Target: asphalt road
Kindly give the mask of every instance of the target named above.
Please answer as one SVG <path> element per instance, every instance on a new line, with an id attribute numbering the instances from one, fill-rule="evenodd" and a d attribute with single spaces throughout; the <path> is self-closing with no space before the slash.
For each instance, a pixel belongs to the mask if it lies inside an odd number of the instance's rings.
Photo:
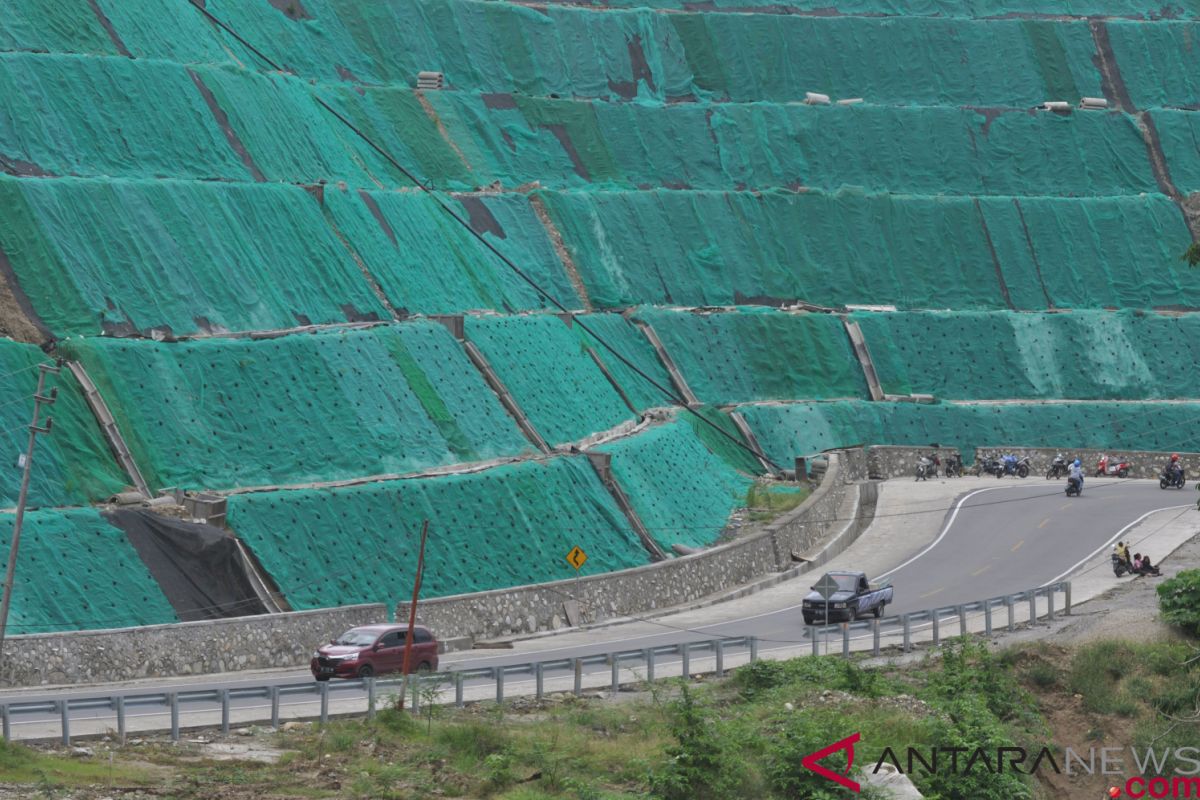
<path id="1" fill-rule="evenodd" d="M 909 553 L 897 552 L 895 563 L 871 580 L 890 579 L 895 589 L 895 602 L 886 609 L 889 615 L 946 606 L 1022 591 L 1064 578 L 1097 551 L 1108 548 L 1124 532 L 1152 512 L 1193 502 L 1191 492 L 1164 491 L 1151 481 L 1089 482 L 1081 498 L 1065 498 L 1062 483 L 1031 479 L 977 484 L 947 511 L 940 534 L 930 543 Z M 599 630 L 587 645 L 556 649 L 551 638 L 534 658 L 547 660 L 650 647 L 724 636 L 757 636 L 768 648 L 808 642 L 799 612 L 801 599 L 821 572 L 813 572 L 807 580 L 795 581 L 795 604 L 768 612 L 698 628 L 674 629 L 665 620 L 657 632 L 624 633 L 621 625 Z M 249 679 L 204 679 L 171 684 L 172 691 L 204 690 L 290 682 L 311 678 L 305 670 Z M 528 663 L 530 652 L 483 654 L 477 651 L 467 654 L 449 654 L 443 658 L 441 668 L 468 668 Z M 40 696 L 24 693 L 20 702 L 60 699 L 66 695 L 96 694 L 95 690 L 73 690 Z M 264 698 L 235 698 L 233 708 L 263 707 Z M 671 674 L 678 669 L 678 658 L 662 658 L 660 674 Z M 71 717 L 107 716 L 110 712 L 80 710 Z M 58 718 L 48 714 L 21 719 L 28 724 Z M 141 684 L 129 692 L 158 691 Z M 853 548 L 839 562 L 853 563 Z M 919 540 L 928 542 L 928 530 Z"/>

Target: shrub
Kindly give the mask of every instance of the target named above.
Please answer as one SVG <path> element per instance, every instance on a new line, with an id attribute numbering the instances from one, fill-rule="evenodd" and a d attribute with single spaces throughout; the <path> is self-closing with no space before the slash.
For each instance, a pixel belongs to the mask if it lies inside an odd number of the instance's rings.
<path id="1" fill-rule="evenodd" d="M 1159 606 L 1164 620 L 1172 624 L 1177 625 L 1193 635 L 1200 633 L 1200 570 L 1186 570 L 1158 585 Z"/>
<path id="2" fill-rule="evenodd" d="M 696 701 L 686 683 L 681 688 L 681 698 L 670 705 L 669 727 L 677 743 L 666 747 L 668 760 L 665 767 L 652 773 L 650 777 L 651 793 L 662 800 L 718 800 L 738 796 L 738 788 L 742 780 L 744 767 L 737 759 L 732 747 L 727 747 L 710 712 Z"/>

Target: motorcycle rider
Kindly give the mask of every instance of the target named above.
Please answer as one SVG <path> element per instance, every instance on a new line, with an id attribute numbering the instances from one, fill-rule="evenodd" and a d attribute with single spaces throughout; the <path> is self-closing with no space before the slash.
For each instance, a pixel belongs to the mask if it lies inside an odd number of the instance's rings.
<path id="1" fill-rule="evenodd" d="M 1164 469 L 1164 475 L 1173 482 L 1177 482 L 1183 471 L 1178 454 L 1173 452 L 1168 463 Z"/>
<path id="2" fill-rule="evenodd" d="M 1071 464 L 1068 469 L 1068 482 L 1077 482 L 1080 493 L 1083 487 L 1084 478 L 1084 474 L 1082 469 L 1081 460 L 1077 458 Z"/>
<path id="3" fill-rule="evenodd" d="M 1114 553 L 1120 560 L 1124 562 L 1130 571 L 1132 571 L 1133 567 L 1130 557 L 1128 546 L 1119 541 L 1114 549 Z"/>

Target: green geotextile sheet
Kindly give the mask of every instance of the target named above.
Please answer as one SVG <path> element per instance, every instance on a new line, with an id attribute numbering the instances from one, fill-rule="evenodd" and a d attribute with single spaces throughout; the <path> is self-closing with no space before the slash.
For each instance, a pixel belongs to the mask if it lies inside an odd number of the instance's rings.
<path id="1" fill-rule="evenodd" d="M 1196 46 L 1197 30 L 1194 22 L 1160 22 L 1152 24 L 1128 22 L 1108 22 L 1105 27 L 1124 86 L 1135 108 L 1174 106 L 1195 109 L 1200 102 L 1200 54 Z M 1186 5 L 1192 6 L 1194 15 L 1194 2 Z"/>
<path id="2" fill-rule="evenodd" d="M 44 406 L 39 424 L 44 426 L 47 416 L 53 420 L 51 433 L 38 435 L 33 458 L 28 503 L 30 507 L 80 505 L 106 498 L 124 487 L 126 479 L 115 462 L 78 384 L 65 366 L 57 375 L 48 373 L 44 391 L 48 394 L 57 388 L 57 397 L 53 405 Z M 37 347 L 0 338 L 0 504 L 0 508 L 14 508 L 18 500 L 23 471 L 17 465 L 18 455 L 26 453 L 39 373 L 36 365 L 55 363 Z"/>
<path id="3" fill-rule="evenodd" d="M 429 467 L 519 454 L 530 447 L 449 332 L 437 323 L 415 322 L 351 331 L 293 335 L 266 340 L 208 339 L 168 344 L 122 339 L 91 338 L 67 341 L 66 348 L 81 359 L 107 400 L 148 480 L 154 485 L 217 488 L 282 485 L 414 472 Z"/>
<path id="4" fill-rule="evenodd" d="M 1175 0 L 1164 5 L 1162 0 L 841 0 L 833 7 L 828 0 L 706 0 L 703 7 L 711 12 L 745 13 L 751 11 L 763 13 L 828 13 L 833 10 L 842 15 L 928 16 L 978 18 L 1003 17 L 1021 14 L 1083 17 L 1114 16 L 1142 19 L 1177 18 L 1193 18 L 1200 15 L 1200 5 L 1194 0 Z M 641 7 L 676 10 L 693 9 L 698 5 L 692 0 L 548 0 L 553 3 L 594 8 L 634 8 Z"/>
<path id="5" fill-rule="evenodd" d="M 577 324 L 572 327 L 588 347 L 593 348 L 631 404 L 641 412 L 651 408 L 677 405 L 682 399 L 649 340 L 636 324 L 616 313 L 576 315 Z M 624 362 L 598 341 L 602 340 L 623 357 Z"/>
<path id="6" fill-rule="evenodd" d="M 546 187 L 618 186 L 711 188 L 797 186 L 831 189 L 849 185 L 917 194 L 1108 195 L 1158 191 L 1135 119 L 1122 113 L 1082 112 L 1060 115 L 1021 109 L 976 109 L 874 105 L 825 106 L 773 103 L 618 103 L 455 92 L 431 92 L 428 96 L 443 124 L 478 176 L 495 176 L 511 187 L 538 179 Z M 396 94 L 395 90 L 367 91 L 367 96 Z M 1180 160 L 1200 161 L 1181 152 Z"/>
<path id="7" fill-rule="evenodd" d="M 177 622 L 177 616 L 123 531 L 109 524 L 93 509 L 30 510 L 24 517 L 8 626 L 8 635 L 106 628 L 117 628 Z M 15 522 L 15 514 L 0 513 L 0 548 L 7 555 Z"/>
<path id="8" fill-rule="evenodd" d="M 733 510 L 745 506 L 745 494 L 752 481 L 705 447 L 687 421 L 680 419 L 670 423 L 651 427 L 632 436 L 595 449 L 612 454 L 611 467 L 615 478 L 646 528 L 662 548 L 668 552 L 675 543 L 699 548 L 712 544 L 723 531 Z"/>
<path id="9" fill-rule="evenodd" d="M 1092 62 L 1094 45 L 1087 21 L 1005 19 L 985 21 L 907 17 L 888 19 L 821 15 L 665 13 L 644 9 L 605 12 L 560 6 L 538 9 L 507 3 L 466 0 L 392 0 L 367 4 L 350 0 L 300 0 L 281 11 L 269 3 L 209 0 L 205 7 L 279 64 L 307 78 L 411 86 L 419 70 L 443 70 L 450 87 L 537 95 L 678 98 L 694 95 L 733 99 L 797 100 L 808 90 L 855 98 L 869 92 L 891 103 L 1029 105 L 1051 98 L 1071 100 L 1100 94 L 1100 74 Z M 30 10 L 29 0 L 18 0 L 19 11 L 0 36 L 15 49 L 45 48 L 163 58 L 191 62 L 239 61 L 259 69 L 267 66 L 230 36 L 208 23 L 198 10 L 162 0 L 96 0 L 120 45 L 102 31 L 86 8 Z M 26 19 L 43 15 L 57 29 L 44 33 Z"/>
<path id="10" fill-rule="evenodd" d="M 793 313 L 745 307 L 734 312 L 706 313 L 649 309 L 638 312 L 638 317 L 651 325 L 694 394 L 704 403 L 723 404 L 779 399 L 853 397 L 867 397 L 867 384 L 841 319 L 831 314 Z"/>
<path id="11" fill-rule="evenodd" d="M 550 303 L 435 203 L 431 196 L 410 192 L 325 192 L 326 215 L 332 227 L 349 242 L 396 309 L 412 313 L 447 313 L 481 309 L 511 312 L 547 308 Z M 581 305 L 544 228 L 526 197 L 518 194 L 467 195 L 441 198 L 452 210 L 552 296 L 571 309 Z"/>
<path id="12" fill-rule="evenodd" d="M 734 193 L 662 190 L 639 192 L 546 192 L 541 195 L 580 271 L 594 305 L 619 308 L 637 304 L 696 306 L 755 302 L 753 298 L 798 299 L 822 305 L 889 304 L 903 308 L 1044 309 L 1051 307 L 1200 307 L 1200 286 L 1178 259 L 1192 241 L 1178 206 L 1162 195 L 1109 198 L 920 197 L 844 191 Z"/>
<path id="13" fill-rule="evenodd" d="M 504 466 L 478 473 L 372 484 L 334 490 L 303 490 L 231 496 L 228 521 L 276 583 L 293 608 L 304 609 L 373 602 L 392 605 L 411 596 L 423 519 L 430 523 L 422 591 L 423 598 L 487 590 L 574 577 L 575 571 L 564 558 L 575 545 L 590 557 L 580 572 L 586 576 L 646 564 L 648 554 L 584 457 L 579 457 Z"/>
<path id="14" fill-rule="evenodd" d="M 110 332 L 119 335 L 165 328 L 179 335 L 200 331 L 281 329 L 303 324 L 386 319 L 389 315 L 362 271 L 368 270 L 395 308 L 416 313 L 439 313 L 472 309 L 525 310 L 544 307 L 546 302 L 424 195 L 415 193 L 357 193 L 326 186 L 323 204 L 300 186 L 133 180 L 15 179 L 0 177 L 0 201 L 9 224 L 0 227 L 0 246 L 35 311 L 55 334 Z M 481 198 L 467 196 L 446 201 L 564 303 L 578 305 L 564 271 L 526 198 L 507 195 Z"/>
<path id="15" fill-rule="evenodd" d="M 1200 361 L 1200 315 L 1166 316 L 1125 312 L 1079 311 L 1067 313 L 955 312 L 896 313 L 863 313 L 852 315 L 861 327 L 885 394 L 929 393 L 945 399 L 1184 399 L 1200 397 L 1200 378 L 1192 366 Z"/>
<path id="16" fill-rule="evenodd" d="M 935 444 L 961 448 L 968 461 L 977 447 L 1014 446 L 1145 450 L 1158 451 L 1183 450 L 1200 448 L 1200 403 L 1155 404 L 1136 402 L 1021 403 L 1001 404 L 923 404 L 856 401 L 824 402 L 745 406 L 740 409 L 768 456 L 780 463 L 790 463 L 793 458 L 843 446 L 873 444 L 925 447 Z"/>
<path id="17" fill-rule="evenodd" d="M 1195 111 L 1173 110 L 1157 110 L 1144 114 L 1145 118 L 1153 125 L 1173 183 L 1184 195 L 1200 191 L 1200 115 Z"/>
<path id="18" fill-rule="evenodd" d="M 633 420 L 634 415 L 588 352 L 586 343 L 560 319 L 552 315 L 527 315 L 512 317 L 470 317 L 466 319 L 466 335 L 480 350 L 532 425 L 550 445 L 576 441 Z"/>

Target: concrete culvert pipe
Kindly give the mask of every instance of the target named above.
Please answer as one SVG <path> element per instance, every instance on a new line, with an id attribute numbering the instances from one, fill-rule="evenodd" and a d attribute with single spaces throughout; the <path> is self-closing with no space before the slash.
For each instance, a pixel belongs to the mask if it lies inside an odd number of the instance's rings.
<path id="1" fill-rule="evenodd" d="M 874 767 L 863 772 L 863 784 L 877 789 L 879 794 L 890 800 L 922 800 L 923 796 L 912 783 L 906 775 L 899 773 L 893 764 L 884 763 L 879 765 L 878 772 L 874 771 Z"/>

